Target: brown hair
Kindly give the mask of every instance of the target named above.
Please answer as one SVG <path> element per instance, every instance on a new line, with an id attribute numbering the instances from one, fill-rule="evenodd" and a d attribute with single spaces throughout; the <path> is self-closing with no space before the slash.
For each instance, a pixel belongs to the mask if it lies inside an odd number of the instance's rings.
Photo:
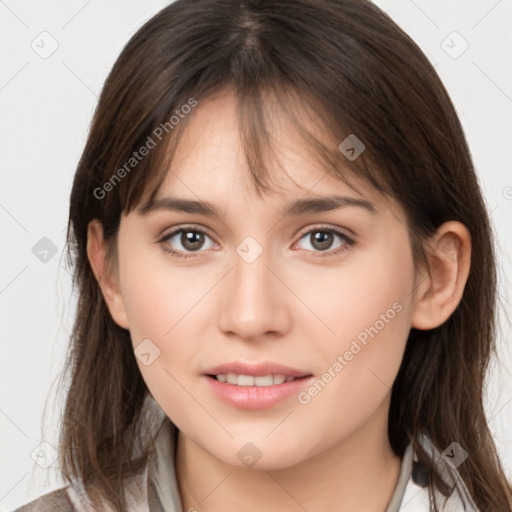
<path id="1" fill-rule="evenodd" d="M 292 99 L 313 111 L 334 141 L 320 141 L 299 122 L 295 125 L 334 176 L 349 182 L 341 167 L 364 178 L 382 192 L 397 199 L 406 213 L 415 265 L 429 267 L 424 243 L 444 221 L 458 220 L 468 228 L 472 241 L 471 268 L 461 303 L 447 321 L 434 330 L 411 329 L 401 367 L 393 386 L 389 416 L 389 438 L 394 452 L 401 456 L 410 441 L 420 460 L 433 471 L 428 488 L 449 492 L 418 440 L 425 433 L 441 452 L 455 440 L 470 454 L 458 471 L 481 512 L 511 510 L 510 493 L 484 413 L 483 391 L 489 360 L 495 349 L 496 270 L 491 227 L 460 121 L 436 72 L 417 45 L 383 12 L 367 0 L 238 0 L 177 0 L 146 22 L 126 45 L 106 80 L 75 176 L 71 194 L 68 231 L 68 261 L 74 265 L 73 283 L 79 295 L 76 316 L 64 374 L 69 380 L 62 422 L 59 457 L 65 480 L 87 486 L 90 496 L 104 496 L 118 512 L 126 508 L 125 478 L 141 473 L 149 457 L 152 442 L 141 434 L 145 418 L 141 407 L 148 390 L 138 368 L 128 332 L 113 322 L 89 263 L 86 251 L 88 222 L 97 217 L 103 225 L 111 263 L 115 260 L 116 238 L 121 212 L 133 210 L 147 189 L 155 193 L 169 169 L 168 165 L 189 117 L 185 116 L 174 126 L 168 119 L 184 105 L 202 101 L 223 87 L 231 87 L 238 99 L 241 134 L 256 191 L 270 193 L 272 176 L 266 168 L 264 155 L 270 141 L 266 138 L 264 94 L 275 95 L 285 113 L 297 122 Z M 365 144 L 366 149 L 355 161 L 348 161 L 336 146 L 352 132 Z M 155 128 L 164 126 L 156 145 L 135 165 L 125 166 L 140 147 L 155 139 Z"/>

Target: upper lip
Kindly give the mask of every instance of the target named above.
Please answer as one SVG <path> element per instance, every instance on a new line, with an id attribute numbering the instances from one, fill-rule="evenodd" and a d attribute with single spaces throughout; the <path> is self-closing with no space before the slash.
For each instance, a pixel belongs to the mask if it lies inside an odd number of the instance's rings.
<path id="1" fill-rule="evenodd" d="M 310 373 L 289 367 L 276 363 L 271 362 L 247 363 L 240 361 L 235 361 L 218 365 L 208 369 L 203 373 L 206 375 L 213 375 L 233 373 L 239 375 L 261 376 L 272 375 L 280 375 L 296 377 L 302 377 L 311 375 Z"/>

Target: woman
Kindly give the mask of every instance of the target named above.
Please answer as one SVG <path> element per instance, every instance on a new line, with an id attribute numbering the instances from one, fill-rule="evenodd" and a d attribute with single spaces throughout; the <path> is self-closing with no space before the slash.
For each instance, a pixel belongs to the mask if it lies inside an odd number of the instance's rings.
<path id="1" fill-rule="evenodd" d="M 79 297 L 68 362 L 70 380 L 61 432 L 60 461 L 66 486 L 17 510 L 310 510 L 404 511 L 411 510 L 512 511 L 511 494 L 485 417 L 482 396 L 484 377 L 495 343 L 495 258 L 489 221 L 460 122 L 439 77 L 415 43 L 377 7 L 367 1 L 267 1 L 177 0 L 148 21 L 127 44 L 106 80 L 71 192 L 68 239 Z"/>

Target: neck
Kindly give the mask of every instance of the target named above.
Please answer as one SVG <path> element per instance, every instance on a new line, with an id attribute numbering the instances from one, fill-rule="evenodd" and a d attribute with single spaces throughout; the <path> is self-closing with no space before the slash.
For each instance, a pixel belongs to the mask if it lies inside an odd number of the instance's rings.
<path id="1" fill-rule="evenodd" d="M 341 510 L 345 512 L 382 512 L 390 500 L 397 482 L 402 460 L 394 454 L 389 443 L 387 432 L 387 416 L 390 404 L 387 400 L 367 423 L 329 449 L 288 468 L 276 470 L 249 469 L 236 467 L 226 464 L 212 456 L 179 431 L 176 456 L 176 471 L 183 510 L 195 510 L 203 512 L 227 512 L 243 510 L 249 512 L 269 509 L 287 512 L 306 510 Z"/>

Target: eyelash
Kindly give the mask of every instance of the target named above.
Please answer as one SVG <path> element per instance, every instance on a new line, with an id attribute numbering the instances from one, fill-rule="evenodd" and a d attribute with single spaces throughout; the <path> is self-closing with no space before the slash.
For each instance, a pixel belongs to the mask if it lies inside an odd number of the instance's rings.
<path id="1" fill-rule="evenodd" d="M 312 251 L 320 254 L 315 257 L 323 257 L 335 256 L 347 250 L 355 244 L 355 241 L 340 230 L 332 227 L 322 226 L 318 226 L 301 234 L 299 240 L 301 240 L 307 235 L 316 232 L 333 233 L 339 236 L 345 244 L 332 251 Z M 200 233 L 209 236 L 207 232 L 199 228 L 191 226 L 184 226 L 186 227 L 181 227 L 161 237 L 157 242 L 161 244 L 164 251 L 173 257 L 185 259 L 197 256 L 193 253 L 188 254 L 169 248 L 170 247 L 164 244 L 175 235 L 181 232 L 191 232 Z M 198 253 L 203 251 L 194 251 Z M 327 253 L 327 256 L 326 256 L 322 253 Z"/>

